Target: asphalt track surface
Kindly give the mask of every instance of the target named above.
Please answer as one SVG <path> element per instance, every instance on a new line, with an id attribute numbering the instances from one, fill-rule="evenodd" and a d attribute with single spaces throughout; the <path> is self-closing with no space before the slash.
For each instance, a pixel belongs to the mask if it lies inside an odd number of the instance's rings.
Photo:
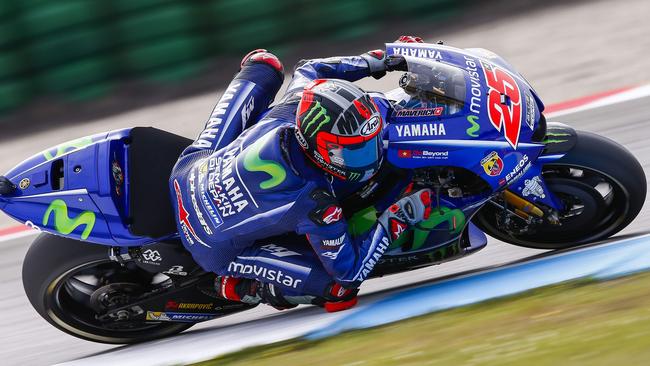
<path id="1" fill-rule="evenodd" d="M 650 46 L 650 23 L 646 20 L 650 5 L 647 0 L 603 0 L 599 1 L 580 1 L 507 16 L 494 16 L 494 20 L 478 22 L 470 14 L 465 21 L 466 28 L 446 31 L 431 26 L 429 33 L 420 33 L 428 40 L 445 39 L 449 44 L 461 47 L 485 47 L 502 55 L 525 74 L 548 104 L 625 86 L 650 82 L 650 71 L 645 53 Z M 234 345 L 237 340 L 255 336 L 275 336 L 290 329 L 320 324 L 336 316 L 311 307 L 280 313 L 262 306 L 248 312 L 201 324 L 170 340 L 129 347 L 115 347 L 80 340 L 59 331 L 40 318 L 32 308 L 24 294 L 20 277 L 22 260 L 33 237 L 1 241 L 0 271 L 0 365 L 44 365 L 58 363 L 107 352 L 108 358 L 95 358 L 93 364 L 109 358 L 115 364 L 128 364 L 127 359 L 143 366 L 163 355 L 181 352 L 173 346 L 194 341 L 197 353 L 206 348 Z M 201 123 L 210 112 L 216 95 L 211 93 L 107 118 L 35 132 L 0 143 L 0 173 L 34 153 L 63 141 L 102 131 L 136 125 L 151 125 L 190 137 L 195 136 Z M 615 140 L 624 145 L 640 160 L 646 172 L 650 171 L 650 97 L 568 115 L 556 119 L 580 129 L 595 132 Z M 438 279 L 470 270 L 496 266 L 539 254 L 541 251 L 521 248 L 491 240 L 487 248 L 469 257 L 442 265 L 368 281 L 363 285 L 361 303 L 420 282 L 432 282 Z M 647 203 L 640 215 L 622 234 L 646 232 L 650 221 L 649 207 Z M 382 90 L 396 84 L 389 77 L 378 84 L 373 81 L 362 83 L 366 88 Z M 0 214 L 0 229 L 12 225 L 12 221 Z M 361 48 L 347 54 L 359 53 L 366 48 Z"/>

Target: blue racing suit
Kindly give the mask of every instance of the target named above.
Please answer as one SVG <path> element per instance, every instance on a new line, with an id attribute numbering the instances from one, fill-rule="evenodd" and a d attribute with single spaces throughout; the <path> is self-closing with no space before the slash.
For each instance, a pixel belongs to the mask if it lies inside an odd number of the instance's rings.
<path id="1" fill-rule="evenodd" d="M 262 63 L 245 65 L 226 89 L 198 138 L 182 153 L 169 179 L 179 233 L 184 244 L 203 269 L 222 275 L 249 278 L 280 287 L 285 295 L 307 294 L 321 297 L 334 282 L 346 288 L 356 288 L 364 281 L 389 245 L 389 240 L 383 228 L 378 224 L 364 237 L 352 238 L 332 186 L 332 177 L 310 163 L 294 138 L 295 114 L 302 90 L 311 81 L 318 78 L 335 78 L 353 81 L 370 76 L 369 64 L 362 56 L 304 60 L 297 68 L 286 93 L 279 103 L 266 112 L 282 83 L 282 78 L 271 66 Z M 282 240 L 282 234 L 295 233 L 289 240 Z M 387 101 L 380 100 L 384 107 L 385 112 L 389 105 Z M 307 237 L 308 243 L 295 234 Z"/>

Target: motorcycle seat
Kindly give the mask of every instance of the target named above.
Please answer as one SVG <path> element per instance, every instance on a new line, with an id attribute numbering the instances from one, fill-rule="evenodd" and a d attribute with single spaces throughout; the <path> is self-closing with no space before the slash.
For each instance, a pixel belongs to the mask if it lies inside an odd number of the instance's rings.
<path id="1" fill-rule="evenodd" d="M 190 139 L 152 127 L 136 127 L 131 130 L 128 158 L 129 216 L 130 221 L 129 230 L 131 234 L 156 238 L 167 236 L 177 232 L 168 182 L 171 172 L 181 152 L 192 143 Z"/>

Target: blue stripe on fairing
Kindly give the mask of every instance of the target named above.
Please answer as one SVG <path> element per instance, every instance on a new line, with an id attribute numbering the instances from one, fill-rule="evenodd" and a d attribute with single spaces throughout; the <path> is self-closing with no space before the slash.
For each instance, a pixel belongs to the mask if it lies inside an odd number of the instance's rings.
<path id="1" fill-rule="evenodd" d="M 613 278 L 650 269 L 650 234 L 610 243 L 576 250 L 483 272 L 465 276 L 402 292 L 363 307 L 350 314 L 306 335 L 307 339 L 313 340 L 335 335 L 345 331 L 377 326 L 428 313 L 471 304 L 499 297 L 511 295 L 532 289 L 557 283 L 587 277 L 601 279 Z"/>

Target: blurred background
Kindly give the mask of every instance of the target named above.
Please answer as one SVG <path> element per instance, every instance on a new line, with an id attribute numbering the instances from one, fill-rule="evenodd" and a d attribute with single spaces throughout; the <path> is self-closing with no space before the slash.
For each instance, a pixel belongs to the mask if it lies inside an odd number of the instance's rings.
<path id="1" fill-rule="evenodd" d="M 202 76 L 224 72 L 233 73 L 235 63 L 222 67 L 230 57 L 237 57 L 255 48 L 266 47 L 281 55 L 296 52 L 298 42 L 317 43 L 328 47 L 327 51 L 337 51 L 336 43 L 362 38 L 376 32 L 397 19 L 405 19 L 417 13 L 420 21 L 441 19 L 454 16 L 464 4 L 461 0 L 412 0 L 390 11 L 391 1 L 340 0 L 330 1 L 300 0 L 208 0 L 186 1 L 156 0 L 118 0 L 103 2 L 80 0 L 27 0 L 18 2 L 0 1 L 0 112 L 3 118 L 29 106 L 53 112 L 135 91 L 147 91 L 142 99 L 129 102 L 121 108 L 129 108 L 158 100 L 170 92 L 177 96 L 205 88 L 207 84 L 201 83 Z M 101 112 L 108 113 L 120 110 L 118 105 L 112 105 Z M 78 118 L 74 112 L 67 118 Z"/>
<path id="2" fill-rule="evenodd" d="M 587 94 L 593 89 L 603 89 L 648 81 L 650 72 L 640 66 L 650 46 L 645 18 L 650 8 L 645 0 L 565 0 L 561 1 L 447 0 L 372 1 L 360 0 L 205 0 L 183 1 L 159 0 L 115 0 L 102 2 L 82 0 L 24 0 L 0 2 L 0 123 L 8 138 L 10 129 L 18 129 L 23 132 L 52 125 L 87 120 L 219 89 L 237 71 L 238 61 L 249 50 L 262 47 L 271 50 L 282 58 L 288 71 L 299 58 L 359 53 L 378 48 L 402 34 L 416 34 L 431 42 L 442 39 L 454 46 L 488 48 L 502 55 L 524 73 L 548 102 Z M 561 92 L 545 87 L 550 82 L 563 83 Z M 625 69 L 625 76 L 621 77 L 619 68 Z"/>

